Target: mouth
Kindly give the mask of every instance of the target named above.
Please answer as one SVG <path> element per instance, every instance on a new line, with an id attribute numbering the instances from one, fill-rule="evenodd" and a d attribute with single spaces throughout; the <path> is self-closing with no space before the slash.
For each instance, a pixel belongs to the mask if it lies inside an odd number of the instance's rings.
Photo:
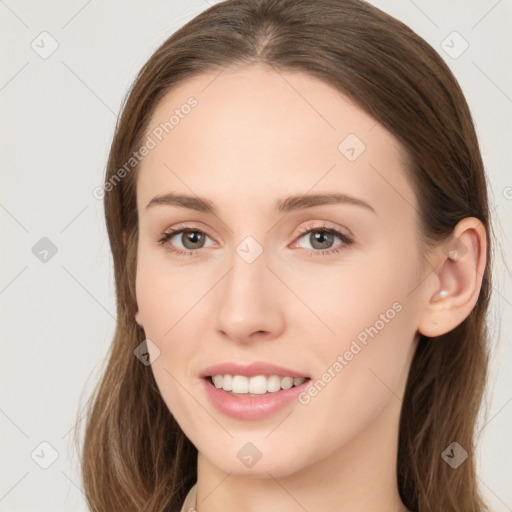
<path id="1" fill-rule="evenodd" d="M 266 362 L 255 362 L 248 365 L 230 362 L 216 365 L 204 370 L 200 376 L 204 386 L 204 391 L 210 402 L 217 410 L 225 415 L 242 420 L 261 420 L 297 403 L 297 398 L 311 383 L 312 378 L 301 371 L 282 367 Z"/>
<path id="2" fill-rule="evenodd" d="M 204 377 L 209 384 L 217 389 L 222 390 L 234 396 L 247 397 L 261 397 L 300 386 L 311 378 L 307 377 L 295 377 L 275 375 L 257 375 L 249 377 L 244 375 L 216 374 Z"/>

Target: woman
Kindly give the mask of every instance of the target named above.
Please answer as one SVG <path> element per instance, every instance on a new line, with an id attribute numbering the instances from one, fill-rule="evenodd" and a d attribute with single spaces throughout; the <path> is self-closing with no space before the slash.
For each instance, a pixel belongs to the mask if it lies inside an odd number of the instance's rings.
<path id="1" fill-rule="evenodd" d="M 115 271 L 118 321 L 108 364 L 89 406 L 82 461 L 85 494 L 92 511 L 345 510 L 480 512 L 485 506 L 478 489 L 475 471 L 474 425 L 486 379 L 487 359 L 485 320 L 490 294 L 490 232 L 486 179 L 470 112 L 457 81 L 437 53 L 407 26 L 360 0 L 228 0 L 205 10 L 166 40 L 142 68 L 124 105 L 111 148 L 104 188 L 104 206 Z"/>

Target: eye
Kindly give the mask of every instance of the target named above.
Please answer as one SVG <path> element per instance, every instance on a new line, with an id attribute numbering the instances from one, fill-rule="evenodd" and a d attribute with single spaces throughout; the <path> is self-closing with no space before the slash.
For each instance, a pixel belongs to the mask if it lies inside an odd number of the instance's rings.
<path id="1" fill-rule="evenodd" d="M 179 256 L 192 256 L 197 250 L 205 247 L 205 239 L 209 238 L 203 230 L 194 227 L 187 226 L 179 228 L 167 230 L 157 242 L 158 244 L 163 245 L 167 244 L 172 252 L 176 253 Z M 175 237 L 182 244 L 182 248 L 179 247 L 176 249 L 175 243 L 170 243 Z"/>
<path id="2" fill-rule="evenodd" d="M 293 243 L 292 247 L 300 247 L 299 241 L 304 239 L 312 245 L 312 249 L 306 248 L 307 253 L 316 256 L 323 256 L 338 253 L 345 249 L 353 243 L 353 239 L 349 236 L 332 227 L 324 225 L 320 226 L 309 225 L 299 230 L 301 236 Z M 164 233 L 156 242 L 160 245 L 167 245 L 172 252 L 179 256 L 193 256 L 200 251 L 197 250 L 207 247 L 204 242 L 209 237 L 204 231 L 198 228 L 190 226 L 180 226 L 182 227 L 170 229 Z M 333 246 L 333 243 L 336 238 L 340 240 L 338 244 Z M 177 243 L 181 243 L 182 247 L 176 246 Z M 175 242 L 171 241 L 176 238 Z"/>
<path id="3" fill-rule="evenodd" d="M 300 240 L 305 239 L 314 248 L 310 249 L 306 249 L 309 254 L 316 256 L 320 256 L 338 253 L 345 249 L 353 243 L 353 239 L 349 236 L 334 228 L 325 225 L 319 226 L 309 225 L 300 230 L 301 235 L 296 242 L 294 242 L 293 247 L 297 247 Z M 341 242 L 333 246 L 334 241 L 337 237 Z"/>

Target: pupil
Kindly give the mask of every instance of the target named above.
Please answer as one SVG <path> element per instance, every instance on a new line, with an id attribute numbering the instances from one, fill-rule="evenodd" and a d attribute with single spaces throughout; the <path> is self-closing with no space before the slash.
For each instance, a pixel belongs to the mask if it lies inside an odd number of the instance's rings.
<path id="1" fill-rule="evenodd" d="M 326 241 L 332 243 L 333 234 L 328 232 L 315 232 L 317 233 L 312 233 L 313 239 L 312 244 L 313 248 L 318 241 L 321 244 Z M 321 245 L 320 247 L 315 247 L 321 249 L 330 248 Z"/>
<path id="2" fill-rule="evenodd" d="M 188 248 L 193 248 L 191 249 L 198 248 L 193 245 L 200 242 L 203 236 L 203 235 L 197 232 L 187 232 L 185 237 L 185 241 L 184 246 Z M 192 247 L 187 247 L 188 242 L 192 244 Z"/>

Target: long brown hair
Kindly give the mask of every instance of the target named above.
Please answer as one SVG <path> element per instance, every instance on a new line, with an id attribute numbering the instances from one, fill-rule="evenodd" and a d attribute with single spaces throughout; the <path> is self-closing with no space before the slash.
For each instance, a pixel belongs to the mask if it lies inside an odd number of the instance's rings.
<path id="1" fill-rule="evenodd" d="M 107 229 L 114 263 L 117 306 L 117 326 L 102 377 L 87 403 L 87 418 L 81 458 L 84 490 L 92 512 L 179 511 L 186 492 L 196 479 L 197 451 L 178 426 L 159 393 L 152 371 L 134 356 L 134 350 L 144 339 L 144 332 L 133 321 L 136 309 L 135 280 L 138 227 L 136 200 L 136 165 L 131 172 L 118 172 L 144 140 L 151 114 L 164 94 L 185 80 L 206 71 L 223 71 L 227 66 L 257 64 L 268 65 L 277 70 L 302 71 L 339 89 L 398 138 L 407 154 L 409 179 L 419 198 L 420 239 L 429 247 L 448 239 L 458 221 L 466 217 L 480 218 L 486 229 L 488 246 L 487 265 L 476 307 L 458 327 L 436 339 L 421 337 L 410 369 L 400 420 L 397 478 L 399 491 L 405 505 L 413 511 L 428 512 L 449 511 L 480 512 L 486 507 L 478 489 L 475 467 L 475 425 L 486 381 L 488 356 L 486 322 L 491 286 L 490 266 L 491 242 L 486 177 L 471 114 L 455 77 L 437 53 L 408 26 L 361 0 L 228 0 L 208 8 L 169 37 L 143 66 L 132 86 L 117 123 L 106 170 L 104 204 Z M 455 470 L 440 455 L 454 440 L 466 450 L 469 458 Z"/>

